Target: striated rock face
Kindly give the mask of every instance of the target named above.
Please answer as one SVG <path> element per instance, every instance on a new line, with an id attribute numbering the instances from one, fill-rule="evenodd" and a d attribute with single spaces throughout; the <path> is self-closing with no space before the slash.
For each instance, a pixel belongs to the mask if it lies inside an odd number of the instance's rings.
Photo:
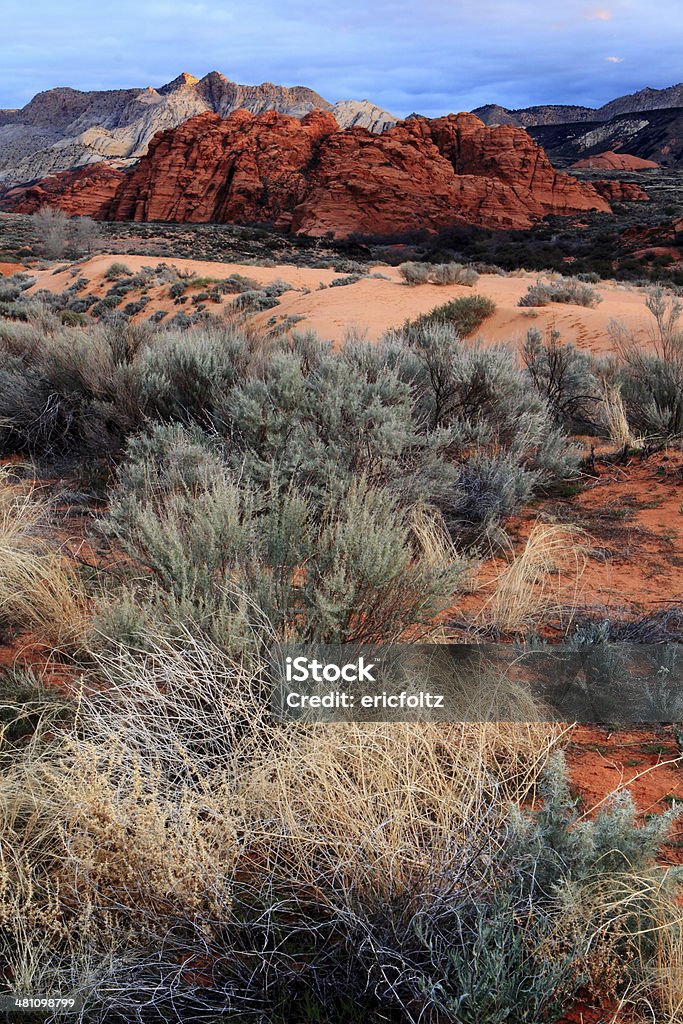
<path id="1" fill-rule="evenodd" d="M 353 233 L 391 235 L 418 229 L 436 230 L 460 221 L 492 228 L 525 228 L 546 214 L 573 214 L 595 209 L 609 212 L 609 204 L 593 187 L 554 170 L 544 153 L 523 130 L 507 127 L 488 128 L 472 114 L 458 114 L 432 120 L 414 116 L 379 135 L 357 127 L 342 131 L 330 111 L 312 111 L 301 120 L 272 111 L 256 116 L 242 109 L 225 119 L 207 112 L 153 138 L 147 155 L 121 181 L 111 203 L 98 215 L 115 220 L 162 220 L 182 222 L 273 222 L 277 227 L 299 233 L 345 237 Z M 61 178 L 69 210 L 73 210 L 74 186 Z M 62 198 L 39 182 L 47 201 L 62 206 Z"/>
<path id="2" fill-rule="evenodd" d="M 17 213 L 32 214 L 45 205 L 52 205 L 61 208 L 70 216 L 87 216 L 97 219 L 106 219 L 112 201 L 126 175 L 123 171 L 110 167 L 103 162 L 73 171 L 63 171 L 42 180 L 31 186 L 18 186 L 4 193 L 0 202 L 0 209 L 7 209 Z"/>
<path id="3" fill-rule="evenodd" d="M 675 167 L 683 164 L 683 108 L 673 108 L 632 114 L 619 114 L 608 120 L 582 125 L 548 125 L 529 128 L 529 133 L 546 151 L 553 162 L 562 166 L 568 166 L 579 160 L 596 157 L 607 152 L 622 153 L 654 162 L 665 167 Z"/>
<path id="4" fill-rule="evenodd" d="M 367 100 L 357 101 L 348 100 L 337 102 L 331 109 L 340 128 L 344 129 L 352 127 L 362 127 L 379 134 L 397 123 L 397 119 L 379 107 Z"/>
<path id="5" fill-rule="evenodd" d="M 639 171 L 659 168 L 659 164 L 651 160 L 647 160 L 621 152 L 606 151 L 577 161 L 570 166 L 577 168 L 590 168 L 608 170 Z"/>
<path id="6" fill-rule="evenodd" d="M 236 222 L 273 221 L 302 201 L 308 190 L 307 174 L 323 139 L 340 130 L 331 112 L 314 111 L 300 120 L 270 111 L 256 117 L 245 110 L 239 110 L 223 121 L 217 114 L 204 114 L 190 120 L 174 131 L 161 133 L 152 140 L 148 154 L 127 177 L 110 207 L 108 220 L 159 220 L 183 222 Z"/>
<path id="7" fill-rule="evenodd" d="M 608 205 L 591 186 L 581 185 L 569 176 L 556 173 L 543 153 L 522 130 L 503 127 L 488 130 L 473 114 L 457 114 L 433 120 L 414 116 L 375 138 L 357 129 L 332 136 L 321 149 L 310 193 L 293 213 L 292 230 L 314 235 L 330 232 L 338 238 L 352 233 L 393 234 L 422 228 L 439 229 L 459 220 L 491 228 L 525 228 L 547 213 L 572 213 L 591 209 L 610 210 Z"/>
<path id="8" fill-rule="evenodd" d="M 614 179 L 593 181 L 592 184 L 602 197 L 611 203 L 616 202 L 649 201 L 650 197 L 647 192 L 636 183 L 624 182 Z"/>

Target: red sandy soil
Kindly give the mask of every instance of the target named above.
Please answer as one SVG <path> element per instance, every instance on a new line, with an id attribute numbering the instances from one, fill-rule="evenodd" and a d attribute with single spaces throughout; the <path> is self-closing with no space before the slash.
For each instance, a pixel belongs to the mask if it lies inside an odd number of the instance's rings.
<path id="1" fill-rule="evenodd" d="M 604 806 L 611 794 L 626 789 L 630 791 L 641 819 L 669 808 L 673 801 L 683 803 L 683 756 L 678 746 L 673 725 L 662 724 L 615 730 L 605 726 L 579 725 L 572 730 L 567 752 L 571 783 L 580 800 L 583 813 L 588 817 Z M 683 864 L 683 823 L 675 827 L 662 856 L 662 864 Z"/>
<path id="2" fill-rule="evenodd" d="M 563 618 L 565 627 L 570 622 L 576 608 L 588 608 L 605 615 L 618 613 L 621 617 L 655 612 L 659 609 L 683 604 L 683 450 L 671 448 L 648 456 L 630 455 L 625 464 L 609 463 L 597 455 L 596 476 L 582 475 L 582 491 L 570 497 L 538 501 L 507 522 L 506 529 L 513 553 L 520 553 L 538 517 L 571 526 L 580 531 L 577 538 L 584 564 L 579 583 L 574 582 L 576 559 L 569 554 L 566 566 L 561 567 L 566 581 L 560 602 L 567 605 Z M 457 610 L 475 616 L 490 592 L 496 578 L 507 563 L 508 558 L 498 555 L 484 562 L 478 576 L 478 588 L 461 603 Z"/>
<path id="3" fill-rule="evenodd" d="M 613 608 L 626 606 L 635 611 L 653 611 L 660 607 L 683 604 L 683 455 L 681 451 L 670 450 L 647 458 L 632 455 L 626 465 L 597 465 L 600 476 L 590 483 L 584 491 L 568 503 L 592 539 L 592 548 L 583 578 L 582 603 Z"/>
<path id="4" fill-rule="evenodd" d="M 10 276 L 25 271 L 26 269 L 23 265 L 16 263 L 0 262 L 0 276 Z"/>
<path id="5" fill-rule="evenodd" d="M 555 1024 L 632 1024 L 634 1017 L 628 1010 L 620 1010 L 617 1005 L 598 1007 L 592 1007 L 584 1004 L 577 1006 Z"/>
<path id="6" fill-rule="evenodd" d="M 647 342 L 650 316 L 645 306 L 646 289 L 607 282 L 597 286 L 603 300 L 595 309 L 571 305 L 553 304 L 533 309 L 521 308 L 516 304 L 540 275 L 521 271 L 513 276 L 482 275 L 475 287 L 429 285 L 405 286 L 396 268 L 381 265 L 367 269 L 384 277 L 365 277 L 354 284 L 329 288 L 331 280 L 346 276 L 331 269 L 321 270 L 281 264 L 275 267 L 219 263 L 181 259 L 161 261 L 155 257 L 99 255 L 55 274 L 52 269 L 31 272 L 38 280 L 33 290 L 45 288 L 58 293 L 73 284 L 72 268 L 91 282 L 83 292 L 102 296 L 112 286 L 103 275 L 112 262 L 124 262 L 132 271 L 166 262 L 184 272 L 191 271 L 197 276 L 223 279 L 235 273 L 253 278 L 261 285 L 280 278 L 294 287 L 281 296 L 279 306 L 255 315 L 253 324 L 262 326 L 294 316 L 301 317 L 296 329 L 314 329 L 322 338 L 339 343 L 350 333 L 375 341 L 386 331 L 457 297 L 474 294 L 490 296 L 498 307 L 480 330 L 486 341 L 521 344 L 532 326 L 544 333 L 552 328 L 560 331 L 563 340 L 595 353 L 607 353 L 613 350 L 608 328 L 611 319 L 626 323 L 640 342 Z M 135 319 L 146 319 L 159 309 L 167 310 L 169 319 L 178 311 L 192 312 L 192 305 L 174 305 L 168 294 L 169 284 L 149 290 L 150 302 Z M 207 303 L 207 309 L 216 315 L 228 307 L 234 296 L 228 296 L 221 304 Z M 129 295 L 125 301 L 134 300 L 138 293 Z M 193 295 L 190 281 L 187 295 Z"/>

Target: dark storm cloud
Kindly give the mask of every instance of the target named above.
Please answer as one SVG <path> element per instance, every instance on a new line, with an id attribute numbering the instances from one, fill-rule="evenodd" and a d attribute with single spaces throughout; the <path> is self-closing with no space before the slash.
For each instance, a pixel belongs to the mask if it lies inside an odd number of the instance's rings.
<path id="1" fill-rule="evenodd" d="M 646 85 L 661 87 L 680 81 L 683 16 L 678 0 L 618 0 L 595 3 L 569 0 L 562 4 L 507 0 L 424 0 L 420 5 L 404 0 L 340 0 L 334 3 L 273 0 L 172 2 L 168 0 L 121 0 L 103 9 L 83 0 L 57 5 L 51 0 L 35 0 L 30 6 L 15 0 L 6 0 L 0 70 L 0 106 L 21 106 L 37 91 L 62 84 L 84 89 L 160 85 L 185 70 L 199 76 L 214 68 L 241 82 L 256 83 L 265 80 L 310 86 L 329 99 L 368 98 L 401 116 L 415 110 L 432 115 L 494 101 L 509 106 L 554 102 L 596 105 Z"/>

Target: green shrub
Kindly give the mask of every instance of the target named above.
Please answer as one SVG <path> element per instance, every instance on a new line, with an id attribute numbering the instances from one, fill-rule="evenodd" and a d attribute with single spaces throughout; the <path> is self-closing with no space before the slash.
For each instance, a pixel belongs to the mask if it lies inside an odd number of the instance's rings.
<path id="1" fill-rule="evenodd" d="M 149 297 L 144 296 L 134 302 L 131 302 L 126 304 L 122 311 L 125 316 L 131 317 L 142 311 L 149 302 L 150 301 Z"/>
<path id="2" fill-rule="evenodd" d="M 663 439 L 683 436 L 683 359 L 671 361 L 640 351 L 632 351 L 627 358 L 626 364 L 620 372 L 618 378 L 629 424 L 637 433 L 650 438 Z"/>
<path id="3" fill-rule="evenodd" d="M 353 274 L 342 277 L 338 277 L 331 280 L 328 287 L 337 287 L 355 284 L 362 279 L 364 275 L 358 274 Z"/>
<path id="4" fill-rule="evenodd" d="M 87 324 L 87 318 L 82 314 L 84 313 L 71 309 L 67 309 L 65 310 L 60 310 L 58 314 L 59 320 L 66 326 L 81 326 Z"/>
<path id="5" fill-rule="evenodd" d="M 321 508 L 299 488 L 254 490 L 239 484 L 205 447 L 178 437 L 156 436 L 143 451 L 132 449 L 133 466 L 124 466 L 107 521 L 110 531 L 136 561 L 147 568 L 155 585 L 148 594 L 152 615 L 206 630 L 224 648 L 238 651 L 259 629 L 266 643 L 276 639 L 330 643 L 371 642 L 400 638 L 408 629 L 422 635 L 435 628 L 435 618 L 448 606 L 468 567 L 444 548 L 439 559 L 432 550 L 424 554 L 411 526 L 411 515 L 393 495 L 359 484 L 340 497 L 328 497 Z M 161 462 L 150 456 L 155 444 L 166 445 L 167 459 Z"/>
<path id="6" fill-rule="evenodd" d="M 461 297 L 437 307 L 427 314 L 423 314 L 404 325 L 403 330 L 409 338 L 415 337 L 431 325 L 436 324 L 447 324 L 452 331 L 459 337 L 464 338 L 469 336 L 489 318 L 495 312 L 496 306 L 494 301 L 485 296 L 474 295 Z"/>
<path id="7" fill-rule="evenodd" d="M 419 332 L 396 333 L 379 345 L 349 344 L 337 353 L 311 335 L 267 338 L 218 325 L 185 331 L 158 331 L 123 323 L 93 326 L 89 332 L 70 332 L 46 316 L 45 326 L 0 326 L 0 415 L 5 443 L 13 449 L 43 455 L 85 452 L 110 456 L 120 452 L 128 436 L 144 423 L 199 425 L 226 441 L 226 466 L 255 488 L 299 486 L 321 506 L 329 495 L 344 495 L 354 480 L 392 492 L 406 504 L 427 502 L 443 510 L 455 535 L 469 538 L 477 523 L 487 530 L 540 487 L 572 475 L 577 455 L 506 349 L 456 345 L 448 324 L 425 325 Z"/>
<path id="8" fill-rule="evenodd" d="M 112 310 L 116 308 L 121 300 L 119 294 L 105 296 L 96 302 L 91 308 L 92 315 L 99 318 L 104 316 Z"/>
<path id="9" fill-rule="evenodd" d="M 249 348 L 240 335 L 229 330 L 214 330 L 208 329 L 189 333 L 169 330 L 154 338 L 154 342 L 141 349 L 136 364 L 137 392 L 142 412 L 152 419 L 185 423 L 202 422 L 208 425 L 229 389 L 241 379 L 249 359 Z M 175 326 L 176 317 L 169 326 Z"/>
<path id="10" fill-rule="evenodd" d="M 139 331 L 115 326 L 98 328 L 90 332 L 65 326 L 57 318 L 44 316 L 40 325 L 34 320 L 10 329 L 10 325 L 0 323 L 0 437 L 7 449 L 60 458 L 75 452 L 110 455 L 119 451 L 127 435 L 139 426 L 141 419 L 132 364 L 143 337 Z"/>
<path id="11" fill-rule="evenodd" d="M 618 371 L 617 378 L 629 423 L 635 432 L 651 438 L 667 439 L 683 435 L 683 330 L 680 325 L 683 305 L 678 297 L 669 295 L 661 288 L 656 288 L 649 295 L 646 304 L 655 321 L 655 327 L 651 334 L 651 349 L 643 349 L 633 338 L 629 330 L 620 324 L 611 324 L 611 333 L 622 363 Z"/>
<path id="12" fill-rule="evenodd" d="M 132 277 L 133 273 L 126 263 L 115 261 L 108 267 L 104 274 L 105 281 L 117 281 L 124 277 Z"/>
<path id="13" fill-rule="evenodd" d="M 0 302 L 15 302 L 19 297 L 21 293 L 21 289 L 18 282 L 13 282 L 9 279 L 5 280 L 0 280 Z"/>
<path id="14" fill-rule="evenodd" d="M 254 313 L 272 308 L 278 305 L 278 300 L 274 295 L 269 295 L 265 289 L 260 289 L 253 291 L 245 291 L 240 293 L 232 302 L 232 308 L 243 312 Z"/>
<path id="15" fill-rule="evenodd" d="M 221 406 L 219 429 L 229 437 L 237 469 L 238 465 L 262 486 L 275 474 L 284 487 L 294 478 L 318 496 L 347 487 L 350 481 L 362 477 L 375 486 L 399 488 L 408 501 L 429 500 L 446 489 L 452 474 L 441 455 L 447 443 L 446 436 L 429 436 L 412 413 L 416 395 L 409 380 L 402 380 L 382 349 L 368 344 L 348 345 L 338 354 L 311 344 L 299 352 L 275 352 L 259 376 L 251 376 L 227 395 Z"/>

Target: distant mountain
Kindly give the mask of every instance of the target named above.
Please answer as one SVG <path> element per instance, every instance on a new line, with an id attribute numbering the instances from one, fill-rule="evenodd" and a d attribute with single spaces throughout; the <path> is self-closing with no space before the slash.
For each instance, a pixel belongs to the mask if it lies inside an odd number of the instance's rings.
<path id="1" fill-rule="evenodd" d="M 626 154 L 655 162 L 665 167 L 683 166 L 683 106 L 675 108 L 619 114 L 605 121 L 582 122 L 563 124 L 538 125 L 527 129 L 529 133 L 546 151 L 555 166 L 567 166 L 577 161 L 609 151 Z"/>
<path id="2" fill-rule="evenodd" d="M 201 79 L 184 73 L 160 88 L 129 89 L 85 92 L 68 88 L 57 88 L 40 93 L 20 110 L 0 110 L 0 185 L 31 181 L 53 173 L 103 161 L 113 167 L 129 167 L 146 153 L 150 141 L 158 131 L 175 127 L 197 114 L 207 112 L 218 113 L 223 119 L 240 107 L 256 114 L 271 110 L 301 118 L 315 108 L 332 112 L 343 128 L 356 124 L 377 133 L 396 122 L 396 117 L 367 101 L 346 100 L 334 105 L 312 90 L 301 86 L 288 88 L 270 83 L 253 86 L 238 85 L 214 70 Z"/>
<path id="3" fill-rule="evenodd" d="M 510 109 L 493 104 L 485 105 L 472 111 L 487 125 L 507 124 L 526 128 L 543 125 L 606 121 L 616 116 L 623 114 L 679 107 L 683 107 L 683 83 L 660 90 L 645 88 L 632 94 L 620 97 L 598 108 L 579 106 L 555 105 L 542 105 L 516 109 Z"/>
<path id="4" fill-rule="evenodd" d="M 592 108 L 570 105 L 541 105 L 518 109 L 510 109 L 494 104 L 479 107 L 471 112 L 477 115 L 487 126 L 505 125 L 528 128 L 537 125 L 589 121 L 596 120 L 596 111 Z"/>

